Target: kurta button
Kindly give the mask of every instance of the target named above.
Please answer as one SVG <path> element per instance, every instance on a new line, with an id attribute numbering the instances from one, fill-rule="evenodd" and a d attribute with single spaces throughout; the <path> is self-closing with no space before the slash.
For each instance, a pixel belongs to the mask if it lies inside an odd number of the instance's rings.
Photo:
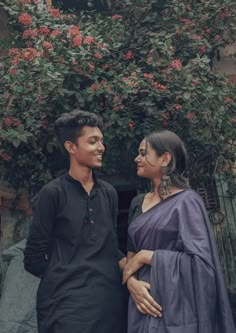
<path id="1" fill-rule="evenodd" d="M 92 220 L 89 222 L 92 224 L 94 224 L 94 221 Z"/>
<path id="2" fill-rule="evenodd" d="M 88 210 L 91 212 L 94 210 L 91 208 Z"/>

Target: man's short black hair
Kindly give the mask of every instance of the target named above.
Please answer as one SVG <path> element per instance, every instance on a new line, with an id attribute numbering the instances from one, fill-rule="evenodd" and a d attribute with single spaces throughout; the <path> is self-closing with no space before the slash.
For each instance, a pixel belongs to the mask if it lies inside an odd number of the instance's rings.
<path id="1" fill-rule="evenodd" d="M 81 134 L 82 130 L 84 126 L 97 127 L 102 131 L 102 122 L 101 118 L 94 113 L 86 111 L 78 110 L 76 109 L 71 112 L 62 114 L 56 121 L 54 127 L 55 132 L 60 149 L 65 153 L 66 153 L 64 146 L 64 142 L 69 141 L 75 143 L 77 139 Z"/>

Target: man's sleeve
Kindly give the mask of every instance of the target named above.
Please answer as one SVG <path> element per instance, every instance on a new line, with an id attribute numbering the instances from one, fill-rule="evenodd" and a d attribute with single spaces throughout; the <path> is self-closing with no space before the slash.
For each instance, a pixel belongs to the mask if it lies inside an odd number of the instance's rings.
<path id="1" fill-rule="evenodd" d="M 117 226 L 118 207 L 118 197 L 117 193 L 115 189 L 112 190 L 114 191 L 110 191 L 111 200 L 112 206 L 111 204 L 112 214 L 112 219 L 114 224 L 116 236 L 117 237 L 118 255 L 118 261 L 119 261 L 126 256 L 125 255 L 119 248 L 118 243 Z"/>
<path id="2" fill-rule="evenodd" d="M 51 188 L 46 186 L 39 193 L 33 200 L 32 207 L 33 211 L 33 215 L 32 222 L 29 229 L 29 234 L 27 239 L 26 246 L 24 253 L 24 266 L 26 271 L 37 277 L 41 277 L 45 271 L 47 266 L 47 259 L 49 244 L 50 242 L 57 209 L 57 192 Z"/>

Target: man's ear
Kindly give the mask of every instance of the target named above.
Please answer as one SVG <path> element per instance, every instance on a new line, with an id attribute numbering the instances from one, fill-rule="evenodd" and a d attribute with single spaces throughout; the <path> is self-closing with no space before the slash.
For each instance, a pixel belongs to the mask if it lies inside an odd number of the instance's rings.
<path id="1" fill-rule="evenodd" d="M 75 152 L 75 144 L 70 141 L 65 141 L 64 143 L 64 147 L 67 151 L 69 154 L 74 154 Z"/>
<path id="2" fill-rule="evenodd" d="M 167 167 L 171 161 L 172 159 L 172 154 L 169 152 L 165 152 L 162 156 L 163 160 L 162 158 L 162 167 Z"/>

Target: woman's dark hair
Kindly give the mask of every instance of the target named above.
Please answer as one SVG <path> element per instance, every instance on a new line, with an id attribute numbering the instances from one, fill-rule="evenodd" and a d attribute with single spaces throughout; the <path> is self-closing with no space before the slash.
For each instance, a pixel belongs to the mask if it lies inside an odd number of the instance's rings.
<path id="1" fill-rule="evenodd" d="M 100 117 L 93 113 L 76 109 L 71 112 L 62 114 L 55 122 L 54 129 L 59 146 L 63 153 L 67 153 L 64 145 L 65 141 L 70 141 L 76 143 L 77 138 L 81 135 L 84 126 L 97 127 L 102 130 L 102 121 Z"/>
<path id="2" fill-rule="evenodd" d="M 162 156 L 165 152 L 169 152 L 171 154 L 172 158 L 169 164 L 165 169 L 165 175 L 170 177 L 172 184 L 179 188 L 185 188 L 189 187 L 187 179 L 184 176 L 187 168 L 187 164 L 188 158 L 187 152 L 183 142 L 175 133 L 167 130 L 162 130 L 153 132 L 145 137 L 146 142 L 155 150 L 158 156 Z"/>

